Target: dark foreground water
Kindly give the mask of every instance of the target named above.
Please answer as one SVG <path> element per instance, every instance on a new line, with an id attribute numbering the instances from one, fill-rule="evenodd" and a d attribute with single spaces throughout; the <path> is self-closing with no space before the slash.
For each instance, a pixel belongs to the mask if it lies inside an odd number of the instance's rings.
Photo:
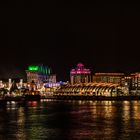
<path id="1" fill-rule="evenodd" d="M 49 100 L 45 100 L 40 102 L 30 102 L 23 104 L 19 105 L 15 102 L 7 103 L 6 107 L 0 107 L 0 140 L 60 140 L 118 140 L 140 140 L 140 101 L 63 101 Z"/>

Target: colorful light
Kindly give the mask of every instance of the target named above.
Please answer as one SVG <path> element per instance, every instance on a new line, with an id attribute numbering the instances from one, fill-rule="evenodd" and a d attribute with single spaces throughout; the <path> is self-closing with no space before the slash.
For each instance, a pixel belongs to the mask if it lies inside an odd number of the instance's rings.
<path id="1" fill-rule="evenodd" d="M 41 74 L 48 75 L 52 74 L 51 73 L 51 69 L 49 67 L 42 65 L 30 65 L 29 67 L 28 65 L 28 70 L 31 71 L 35 71 Z"/>
<path id="2" fill-rule="evenodd" d="M 29 65 L 28 70 L 34 71 L 38 71 L 39 67 L 37 66 L 30 66 Z"/>
<path id="3" fill-rule="evenodd" d="M 82 63 L 77 64 L 77 66 L 74 70 L 73 68 L 70 73 L 73 75 L 74 74 L 91 74 L 91 73 L 90 69 L 86 69 Z"/>

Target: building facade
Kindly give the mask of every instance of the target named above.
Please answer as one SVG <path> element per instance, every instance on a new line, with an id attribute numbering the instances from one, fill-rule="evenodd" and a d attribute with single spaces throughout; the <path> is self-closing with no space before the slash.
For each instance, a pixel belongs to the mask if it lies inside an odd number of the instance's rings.
<path id="1" fill-rule="evenodd" d="M 131 86 L 132 90 L 140 90 L 140 72 L 135 73 L 131 74 Z"/>
<path id="2" fill-rule="evenodd" d="M 30 65 L 29 67 L 28 65 L 28 70 L 26 70 L 27 78 L 27 82 L 30 83 L 33 81 L 37 84 L 41 84 L 45 82 L 56 82 L 56 76 L 57 75 L 53 74 L 52 75 L 51 68 L 48 67 L 43 65 Z"/>
<path id="3" fill-rule="evenodd" d="M 70 79 L 72 86 L 73 84 L 84 83 L 88 83 L 92 81 L 91 77 L 91 73 L 90 69 L 86 69 L 82 63 L 78 63 L 75 69 L 71 69 L 70 74 Z"/>
<path id="4" fill-rule="evenodd" d="M 93 77 L 93 81 L 96 82 L 110 83 L 117 84 L 121 85 L 122 84 L 122 80 L 124 77 L 124 73 L 95 73 L 95 75 Z"/>

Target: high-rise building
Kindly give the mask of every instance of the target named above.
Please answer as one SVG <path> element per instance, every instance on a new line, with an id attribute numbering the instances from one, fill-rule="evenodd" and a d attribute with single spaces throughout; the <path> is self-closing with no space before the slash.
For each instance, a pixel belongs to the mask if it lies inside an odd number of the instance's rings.
<path id="1" fill-rule="evenodd" d="M 51 68 L 48 67 L 43 65 L 30 65 L 29 67 L 28 65 L 28 70 L 26 70 L 27 78 L 27 82 L 30 83 L 33 81 L 38 84 L 41 84 L 45 82 L 45 83 L 48 82 L 56 82 L 56 75 L 54 74 L 52 74 Z"/>
<path id="2" fill-rule="evenodd" d="M 91 78 L 91 73 L 90 69 L 86 69 L 82 63 L 78 63 L 75 69 L 71 69 L 70 74 L 70 76 L 71 84 L 82 83 L 87 83 L 92 81 Z"/>

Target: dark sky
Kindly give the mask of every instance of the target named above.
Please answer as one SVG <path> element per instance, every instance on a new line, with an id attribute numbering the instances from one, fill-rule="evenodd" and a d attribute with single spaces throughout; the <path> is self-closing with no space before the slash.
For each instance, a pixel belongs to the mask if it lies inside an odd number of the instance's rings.
<path id="1" fill-rule="evenodd" d="M 140 3 L 122 3 L 117 0 L 115 4 L 108 1 L 97 1 L 91 2 L 79 0 L 73 1 L 62 0 L 41 1 L 37 0 L 27 1 L 20 0 L 7 2 L 3 0 L 0 4 L 0 64 L 1 62 L 0 71 L 0 78 L 15 77 L 21 77 L 25 76 L 24 69 L 26 69 L 29 64 L 39 63 L 43 63 L 51 66 L 54 71 L 58 76 L 58 80 L 68 80 L 70 68 L 74 67 L 79 62 L 83 63 L 94 72 L 131 72 L 140 71 Z"/>

